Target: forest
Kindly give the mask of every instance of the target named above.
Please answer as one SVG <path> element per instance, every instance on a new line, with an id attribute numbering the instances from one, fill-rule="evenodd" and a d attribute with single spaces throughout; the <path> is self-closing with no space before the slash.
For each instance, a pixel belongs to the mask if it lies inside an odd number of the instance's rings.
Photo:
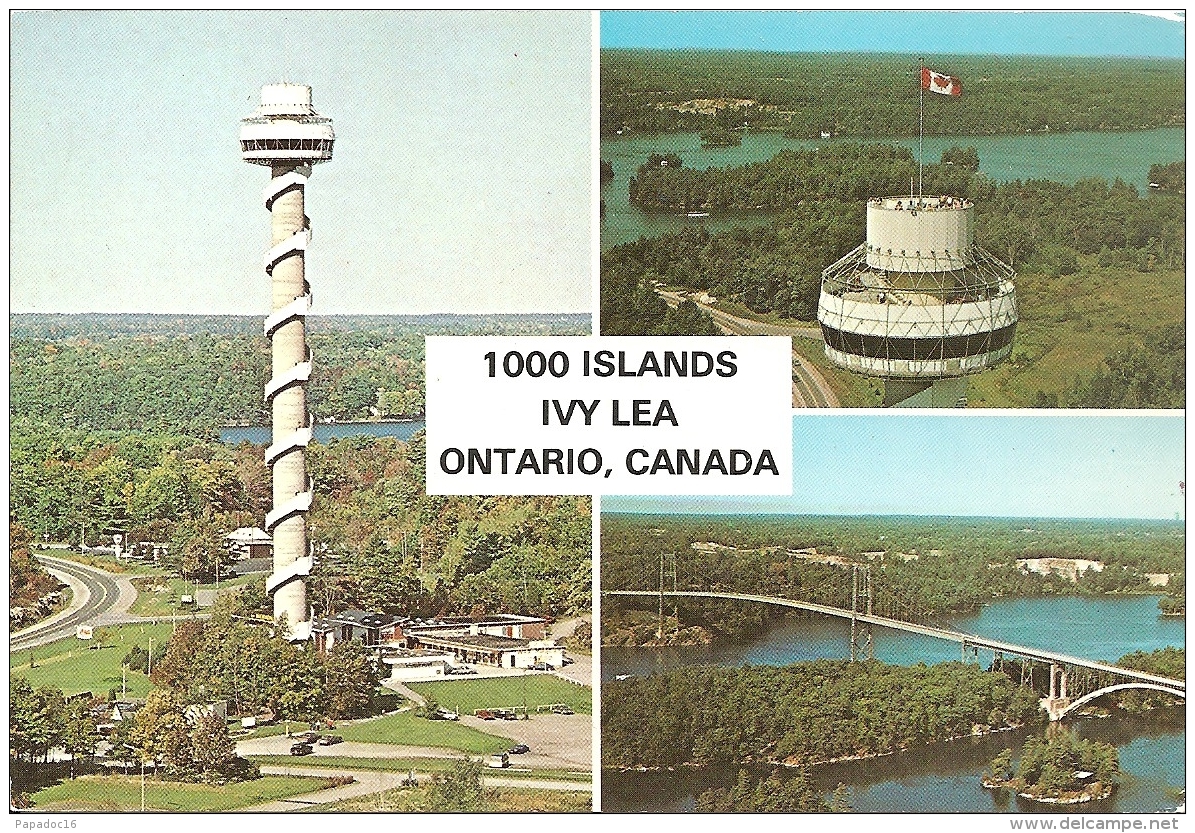
<path id="1" fill-rule="evenodd" d="M 221 426 L 233 424 L 267 425 L 269 416 L 260 394 L 270 372 L 269 343 L 261 334 L 258 317 L 139 315 L 111 316 L 14 315 L 10 340 L 10 417 L 86 430 L 160 430 L 212 437 Z M 317 419 L 351 420 L 377 418 L 414 418 L 423 414 L 424 334 L 445 334 L 463 325 L 470 334 L 588 333 L 588 316 L 424 316 L 411 321 L 397 317 L 339 316 L 313 320 L 309 342 L 317 367 L 308 390 L 308 406 Z"/>
<path id="2" fill-rule="evenodd" d="M 1185 205 L 1181 194 L 1155 190 L 1144 196 L 1120 180 L 1083 179 L 1071 185 L 1039 180 L 995 183 L 977 171 L 978 159 L 973 148 L 950 148 L 924 173 L 928 193 L 960 194 L 976 201 L 976 242 L 1017 269 L 1021 316 L 1015 352 L 999 375 L 996 404 L 1044 407 L 1175 408 L 1186 402 L 1182 274 L 1185 263 Z M 676 155 L 649 157 L 630 184 L 632 200 L 642 207 L 676 209 L 766 208 L 778 212 L 769 224 L 712 234 L 700 227 L 612 247 L 601 255 L 602 334 L 642 334 L 689 323 L 702 333 L 713 325 L 701 309 L 668 320 L 664 301 L 650 298 L 659 285 L 706 292 L 748 314 L 811 321 L 816 317 L 821 270 L 858 246 L 864 237 L 865 199 L 882 193 L 900 193 L 917 167 L 910 151 L 892 146 L 834 144 L 820 150 L 787 150 L 770 160 L 726 169 L 689 170 Z M 1054 353 L 1069 363 L 1064 376 L 1057 375 Z"/>
<path id="3" fill-rule="evenodd" d="M 1037 696 L 1031 689 L 1019 687 L 1007 676 L 958 663 L 906 667 L 840 660 L 818 660 L 781 667 L 749 666 L 737 668 L 689 667 L 647 677 L 607 682 L 602 689 L 602 767 L 607 768 L 664 767 L 780 763 L 803 766 L 854 756 L 872 756 L 971 734 L 976 725 L 994 729 L 1039 721 Z"/>
<path id="4" fill-rule="evenodd" d="M 422 434 L 409 445 L 387 438 L 347 438 L 309 446 L 309 468 L 318 486 L 309 525 L 320 563 L 309 590 L 318 615 L 350 608 L 429 615 L 514 611 L 553 616 L 590 609 L 590 509 L 587 497 L 448 497 L 424 495 Z M 210 578 L 230 563 L 220 538 L 237 527 L 259 525 L 270 501 L 268 471 L 261 460 L 263 447 L 244 443 L 232 446 L 179 435 L 56 430 L 14 422 L 10 466 L 10 509 L 13 520 L 39 540 L 76 540 L 84 533 L 91 544 L 102 542 L 101 530 L 113 526 L 126 528 L 129 546 L 144 540 L 169 544 L 166 564 L 184 576 Z"/>
<path id="5" fill-rule="evenodd" d="M 600 129 L 602 137 L 676 131 L 706 131 L 731 125 L 740 130 L 779 130 L 798 138 L 818 137 L 822 132 L 849 137 L 909 136 L 917 133 L 919 63 L 917 56 L 879 53 L 774 53 L 704 50 L 676 51 L 605 49 L 601 50 Z M 1184 61 L 1171 59 L 969 55 L 926 55 L 926 63 L 938 71 L 961 78 L 967 103 L 965 108 L 949 97 L 926 96 L 926 131 L 943 135 L 990 135 L 1007 133 L 1144 129 L 1185 124 Z"/>
<path id="6" fill-rule="evenodd" d="M 910 621 L 932 622 L 946 615 L 971 611 L 996 598 L 1150 592 L 1147 573 L 1170 573 L 1172 589 L 1185 587 L 1184 528 L 1179 522 L 883 517 L 624 515 L 604 512 L 602 519 L 602 587 L 609 589 L 656 589 L 662 556 L 668 583 L 675 569 L 678 588 L 762 593 L 850 609 L 852 588 L 851 563 L 870 564 L 877 614 Z M 683 605 L 681 618 L 688 627 L 701 626 L 716 639 L 759 629 L 767 617 L 780 615 L 756 605 L 690 600 Z M 1074 583 L 1058 574 L 1040 575 L 1019 569 L 1017 559 L 1042 557 L 1083 558 L 1105 562 L 1104 572 L 1085 571 Z M 626 628 L 636 626 L 632 610 L 645 604 L 611 598 L 603 603 L 603 640 L 624 641 Z M 844 565 L 809 561 L 810 551 L 843 559 Z"/>
<path id="7" fill-rule="evenodd" d="M 216 442 L 215 429 L 229 421 L 263 420 L 261 386 L 269 369 L 268 347 L 262 337 L 229 331 L 226 319 L 184 321 L 193 328 L 171 337 L 160 330 L 176 323 L 177 316 L 32 316 L 15 316 L 11 346 L 10 521 L 34 541 L 103 542 L 104 528 L 126 528 L 128 545 L 149 542 L 168 544 L 167 567 L 191 578 L 210 578 L 228 563 L 221 536 L 240 526 L 259 526 L 270 504 L 270 483 L 261 445 Z M 320 561 L 309 590 L 318 615 L 355 607 L 414 616 L 519 611 L 551 617 L 590 609 L 590 503 L 586 497 L 437 497 L 424 494 L 424 447 L 420 433 L 408 444 L 389 438 L 352 437 L 309 445 L 308 466 L 317 488 L 308 527 Z M 413 410 L 423 410 L 423 339 L 415 325 L 439 332 L 469 323 L 469 332 L 585 332 L 589 316 L 505 316 L 347 317 L 314 329 L 311 340 L 317 363 L 309 399 L 317 413 L 360 414 L 359 407 L 401 391 Z"/>

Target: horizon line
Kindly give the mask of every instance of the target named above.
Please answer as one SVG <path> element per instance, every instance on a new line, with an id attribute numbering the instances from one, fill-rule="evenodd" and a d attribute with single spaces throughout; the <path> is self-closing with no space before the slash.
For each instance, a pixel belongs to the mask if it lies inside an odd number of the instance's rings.
<path id="1" fill-rule="evenodd" d="M 735 517 L 850 518 L 905 518 L 959 520 L 1065 521 L 1154 522 L 1185 524 L 1185 518 L 1137 517 L 1048 516 L 1016 515 L 966 515 L 903 513 L 858 513 L 852 514 L 828 512 L 749 512 L 721 511 L 703 512 L 635 510 L 618 509 L 610 510 L 602 508 L 601 515 L 679 516 L 723 518 Z"/>

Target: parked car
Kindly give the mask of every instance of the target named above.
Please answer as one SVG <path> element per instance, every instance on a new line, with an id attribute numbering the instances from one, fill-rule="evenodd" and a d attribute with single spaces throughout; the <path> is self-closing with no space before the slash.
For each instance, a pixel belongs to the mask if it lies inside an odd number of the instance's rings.
<path id="1" fill-rule="evenodd" d="M 566 705 L 556 705 L 551 710 L 553 714 L 570 715 L 575 714 L 574 710 L 570 707 Z"/>
<path id="2" fill-rule="evenodd" d="M 313 748 L 310 743 L 302 742 L 296 742 L 290 746 L 290 754 L 293 756 L 299 756 L 308 755 L 313 753 Z"/>
<path id="3" fill-rule="evenodd" d="M 436 713 L 439 718 L 444 720 L 455 721 L 459 720 L 459 716 L 456 712 L 443 708 L 439 708 Z"/>
<path id="4" fill-rule="evenodd" d="M 325 746 L 329 746 L 341 743 L 344 740 L 342 736 L 334 735 L 324 735 L 318 741 L 318 745 Z"/>
<path id="5" fill-rule="evenodd" d="M 490 768 L 504 768 L 509 766 L 509 759 L 507 753 L 496 753 L 489 756 L 486 761 L 486 766 Z"/>
<path id="6" fill-rule="evenodd" d="M 562 667 L 574 664 L 575 660 L 573 658 L 566 656 L 562 656 Z"/>
<path id="7" fill-rule="evenodd" d="M 292 736 L 297 742 L 301 742 L 309 744 L 314 744 L 318 742 L 320 738 L 320 734 L 318 732 L 308 731 L 308 732 L 297 734 Z"/>
<path id="8" fill-rule="evenodd" d="M 445 669 L 445 674 L 450 675 L 473 675 L 477 674 L 476 669 L 466 665 L 462 665 L 460 666 L 450 666 Z"/>
<path id="9" fill-rule="evenodd" d="M 483 720 L 492 720 L 496 719 L 495 715 L 492 711 L 483 709 L 475 712 L 475 716 Z"/>
<path id="10" fill-rule="evenodd" d="M 544 662 L 539 662 L 531 666 L 531 670 L 542 671 L 554 671 L 556 667 L 551 664 Z"/>
<path id="11" fill-rule="evenodd" d="M 517 744 L 508 750 L 508 754 L 524 754 L 529 752 L 530 748 L 525 744 Z"/>

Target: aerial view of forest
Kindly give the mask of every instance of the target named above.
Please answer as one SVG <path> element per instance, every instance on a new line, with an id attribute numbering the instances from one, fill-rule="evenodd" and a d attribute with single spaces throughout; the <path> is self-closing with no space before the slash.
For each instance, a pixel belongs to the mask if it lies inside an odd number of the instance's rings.
<path id="1" fill-rule="evenodd" d="M 918 133 L 916 63 L 895 55 L 783 54 L 602 50 L 602 156 L 641 148 L 619 179 L 611 166 L 605 189 L 626 189 L 625 204 L 620 242 L 602 246 L 601 325 L 604 334 L 710 333 L 714 311 L 745 321 L 799 329 L 815 325 L 822 270 L 863 242 L 866 200 L 875 196 L 906 193 L 915 179 L 926 193 L 961 195 L 975 205 L 975 242 L 1016 269 L 1020 317 L 1012 353 L 1002 365 L 971 380 L 970 404 L 994 407 L 1180 408 L 1185 399 L 1184 325 L 1185 191 L 1181 159 L 1136 157 L 1110 174 L 1098 168 L 1064 181 L 1022 174 L 1002 160 L 999 175 L 988 172 L 989 159 L 974 147 L 992 136 L 1048 136 L 1043 153 L 1076 154 L 1068 136 L 1093 132 L 1166 130 L 1184 125 L 1182 61 L 940 56 L 939 64 L 965 80 L 959 100 L 926 101 L 925 131 L 955 143 L 920 161 L 904 142 Z M 879 385 L 828 365 L 816 341 L 793 346 L 819 369 L 843 405 L 878 405 Z M 724 146 L 709 132 L 729 131 L 739 140 L 773 148 L 772 134 L 797 142 L 771 151 Z M 670 148 L 685 133 L 703 136 L 699 164 Z M 702 217 L 660 234 L 659 217 Z M 1118 85 L 1133 77 L 1133 93 Z"/>

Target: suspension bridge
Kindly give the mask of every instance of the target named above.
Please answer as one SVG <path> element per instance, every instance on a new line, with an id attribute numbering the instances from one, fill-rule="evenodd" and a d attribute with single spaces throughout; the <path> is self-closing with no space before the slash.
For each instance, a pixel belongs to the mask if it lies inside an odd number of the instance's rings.
<path id="1" fill-rule="evenodd" d="M 663 569 L 659 590 L 602 590 L 602 596 L 658 598 L 662 616 L 664 599 L 705 599 L 749 602 L 795 609 L 851 621 L 850 647 L 852 660 L 873 656 L 872 626 L 959 643 L 964 663 L 970 657 L 977 659 L 980 650 L 992 652 L 992 670 L 1003 670 L 1004 658 L 1015 657 L 1021 660 L 1022 683 L 1032 682 L 1032 663 L 1048 664 L 1050 676 L 1049 694 L 1039 701 L 1052 720 L 1057 720 L 1104 695 L 1131 689 L 1157 691 L 1185 700 L 1185 680 L 1179 680 L 1054 651 L 1025 646 L 941 627 L 874 614 L 870 569 L 858 566 L 854 570 L 850 609 L 831 605 L 760 594 L 697 590 L 663 589 Z"/>

